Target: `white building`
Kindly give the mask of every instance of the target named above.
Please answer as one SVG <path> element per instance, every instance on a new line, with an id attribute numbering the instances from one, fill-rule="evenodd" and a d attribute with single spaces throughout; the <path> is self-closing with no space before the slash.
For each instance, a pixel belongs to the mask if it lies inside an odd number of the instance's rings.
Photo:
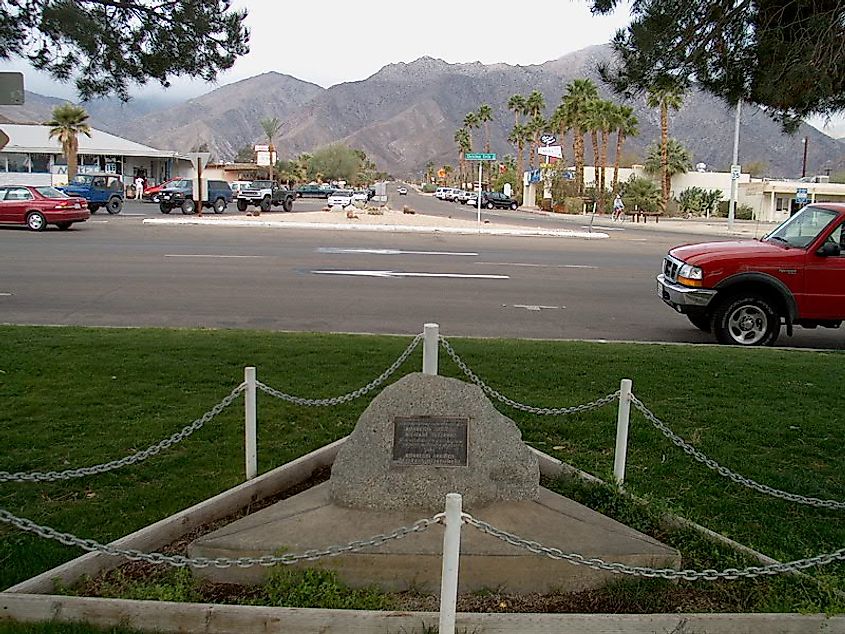
<path id="1" fill-rule="evenodd" d="M 136 176 L 140 175 L 157 183 L 172 176 L 191 175 L 190 163 L 180 158 L 176 151 L 160 150 L 124 139 L 100 130 L 92 129 L 90 138 L 85 135 L 79 135 L 78 171 L 82 173 L 91 172 L 108 172 L 122 175 L 124 184 L 129 184 Z M 2 123 L 0 128 L 9 138 L 9 142 L 0 152 L 0 184 L 60 185 L 67 182 L 67 165 L 58 140 L 49 138 L 50 126 Z"/>

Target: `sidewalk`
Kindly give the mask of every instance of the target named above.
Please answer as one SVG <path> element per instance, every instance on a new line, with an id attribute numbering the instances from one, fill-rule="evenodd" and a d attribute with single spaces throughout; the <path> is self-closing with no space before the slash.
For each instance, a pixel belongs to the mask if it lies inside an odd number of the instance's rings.
<path id="1" fill-rule="evenodd" d="M 402 211 L 389 210 L 379 214 L 371 214 L 364 210 L 356 210 L 354 218 L 347 218 L 346 212 L 267 212 L 256 217 L 238 213 L 218 215 L 204 212 L 202 216 L 170 216 L 162 218 L 144 218 L 143 225 L 196 225 L 226 228 L 242 228 L 309 229 L 409 233 L 437 233 L 471 235 L 523 236 L 592 239 L 607 239 L 609 235 L 598 230 L 591 231 L 545 228 L 541 227 L 505 225 L 483 220 L 479 225 L 477 221 L 431 216 L 418 213 L 405 215 Z"/>

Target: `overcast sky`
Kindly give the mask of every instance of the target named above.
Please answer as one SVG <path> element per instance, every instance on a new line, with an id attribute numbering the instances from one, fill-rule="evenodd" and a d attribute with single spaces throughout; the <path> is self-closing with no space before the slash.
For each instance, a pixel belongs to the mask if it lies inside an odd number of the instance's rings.
<path id="1" fill-rule="evenodd" d="M 217 84 L 225 84 L 269 71 L 277 71 L 326 87 L 339 83 L 364 79 L 388 63 L 412 61 L 426 54 L 452 63 L 480 61 L 486 64 L 503 62 L 514 65 L 539 64 L 591 45 L 609 42 L 617 29 L 626 26 L 629 20 L 629 2 L 622 0 L 613 16 L 592 17 L 587 0 L 543 0 L 539 2 L 519 2 L 499 0 L 414 3 L 403 0 L 358 0 L 353 3 L 337 0 L 318 2 L 290 2 L 283 0 L 233 0 L 236 7 L 249 9 L 247 23 L 251 32 L 250 53 L 239 59 L 231 70 L 219 76 Z M 23 70 L 27 89 L 50 96 L 74 98 L 73 86 L 59 84 L 17 60 L 0 63 L 0 70 Z M 185 79 L 176 79 L 167 95 L 176 98 L 195 96 L 209 91 L 216 86 Z M 825 131 L 836 136 L 845 135 L 842 117 L 837 117 Z M 163 91 L 156 83 L 132 92 L 139 95 L 163 95 Z M 815 126 L 824 129 L 824 121 L 812 121 Z"/>

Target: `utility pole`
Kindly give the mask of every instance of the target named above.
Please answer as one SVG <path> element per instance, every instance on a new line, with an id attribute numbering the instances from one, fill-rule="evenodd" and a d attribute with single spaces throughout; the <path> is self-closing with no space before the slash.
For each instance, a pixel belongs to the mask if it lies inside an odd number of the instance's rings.
<path id="1" fill-rule="evenodd" d="M 738 182 L 740 171 L 740 166 L 738 165 L 739 135 L 741 109 L 742 99 L 737 100 L 735 124 L 734 140 L 731 169 L 731 191 L 728 216 L 728 228 L 732 229 L 734 224 Z"/>
<path id="2" fill-rule="evenodd" d="M 803 139 L 803 152 L 802 171 L 801 176 L 803 179 L 806 175 L 807 156 L 808 148 L 808 137 L 805 136 Z"/>

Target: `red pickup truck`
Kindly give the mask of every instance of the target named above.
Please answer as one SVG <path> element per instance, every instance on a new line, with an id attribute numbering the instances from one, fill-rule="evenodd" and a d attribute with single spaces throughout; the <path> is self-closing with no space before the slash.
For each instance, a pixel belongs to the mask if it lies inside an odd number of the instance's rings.
<path id="1" fill-rule="evenodd" d="M 761 239 L 693 244 L 672 248 L 664 259 L 662 273 L 657 276 L 657 295 L 668 305 L 680 313 L 685 314 L 693 325 L 706 332 L 712 332 L 720 343 L 751 346 L 775 344 L 783 324 L 791 337 L 794 326 L 839 328 L 845 316 L 845 204 L 814 203 L 792 216 Z"/>

